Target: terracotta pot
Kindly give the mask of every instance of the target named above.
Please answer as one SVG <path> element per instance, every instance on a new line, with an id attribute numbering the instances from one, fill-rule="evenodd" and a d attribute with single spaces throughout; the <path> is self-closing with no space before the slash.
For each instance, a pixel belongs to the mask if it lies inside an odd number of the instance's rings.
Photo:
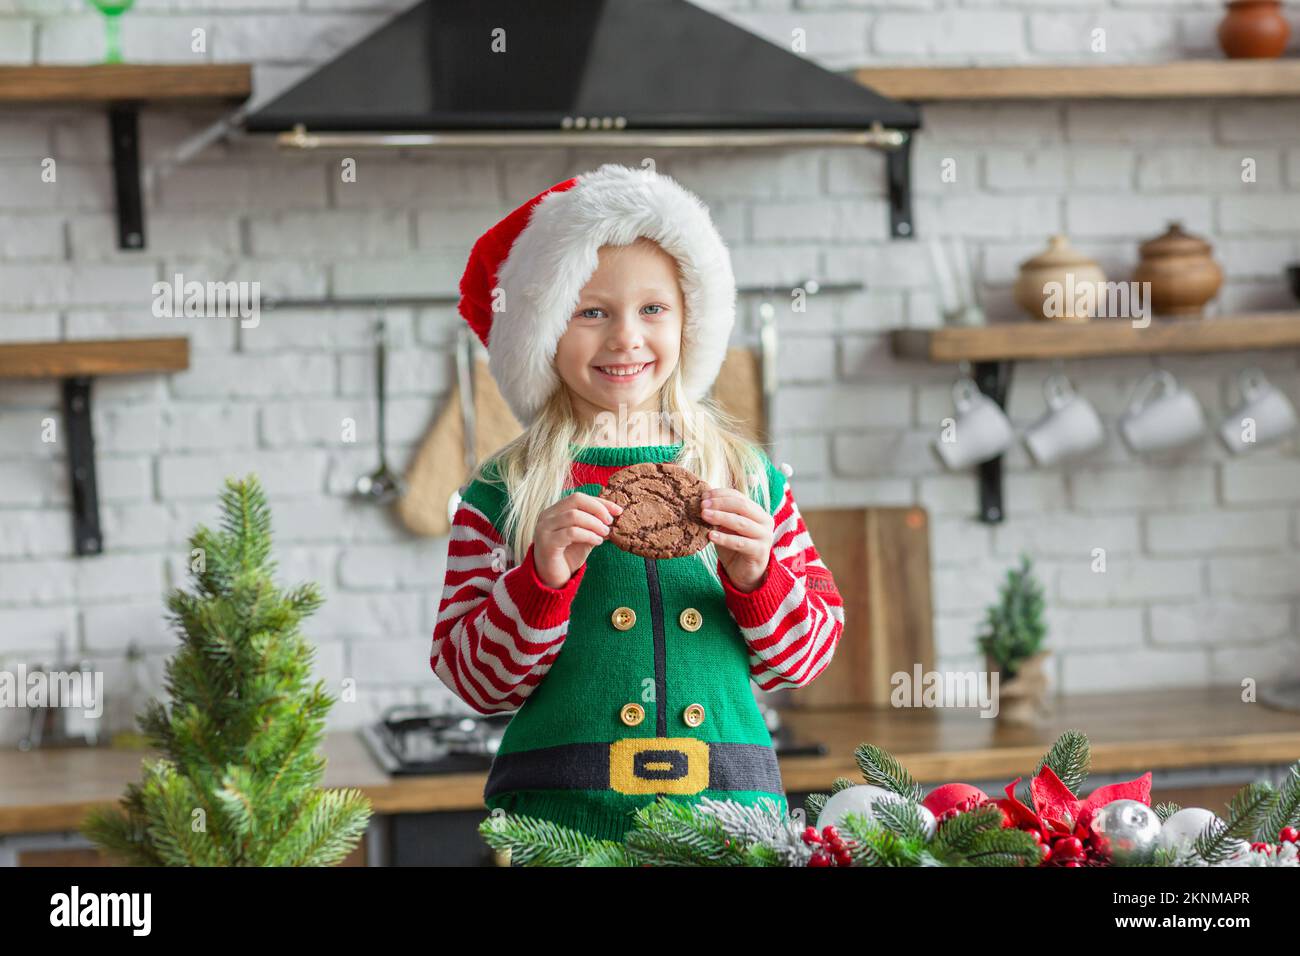
<path id="1" fill-rule="evenodd" d="M 1290 33 L 1290 26 L 1282 10 L 1280 0 L 1233 0 L 1227 4 L 1227 14 L 1218 27 L 1218 39 L 1226 55 L 1231 58 L 1277 58 L 1284 52 Z"/>
<path id="2" fill-rule="evenodd" d="M 1047 701 L 1049 682 L 1046 666 L 1050 651 L 1041 651 L 1019 663 L 1014 677 L 1008 677 L 1002 671 L 999 681 L 998 700 L 999 708 L 997 719 L 1009 724 L 1033 724 L 1048 714 Z M 999 665 L 991 659 L 986 658 L 986 666 L 989 671 L 1001 671 Z"/>
<path id="3" fill-rule="evenodd" d="M 1021 263 L 1014 291 L 1014 299 L 1031 317 L 1051 321 L 1086 322 L 1096 314 L 1101 288 L 1098 284 L 1105 282 L 1105 275 L 1097 263 L 1075 250 L 1064 235 L 1052 236 L 1045 251 Z M 1089 296 L 1087 288 L 1091 286 L 1090 303 L 1080 300 L 1080 295 Z"/>
<path id="4" fill-rule="evenodd" d="M 1200 317 L 1205 306 L 1219 291 L 1223 278 L 1221 269 L 1212 257 L 1210 243 L 1183 230 L 1180 223 L 1174 221 L 1163 235 L 1140 243 L 1140 260 L 1133 277 L 1134 282 L 1150 282 L 1150 308 L 1155 314 L 1173 317 Z"/>

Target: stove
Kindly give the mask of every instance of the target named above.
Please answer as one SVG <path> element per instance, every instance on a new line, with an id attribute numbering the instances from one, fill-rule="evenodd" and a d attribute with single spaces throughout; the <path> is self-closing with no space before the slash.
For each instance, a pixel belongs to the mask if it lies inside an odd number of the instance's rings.
<path id="1" fill-rule="evenodd" d="M 359 733 L 376 761 L 389 775 L 398 776 L 487 772 L 512 714 L 440 714 L 423 705 L 397 705 L 386 710 L 378 722 L 362 728 Z M 824 744 L 795 741 L 781 724 L 778 710 L 759 704 L 778 756 L 820 756 L 828 752 Z"/>

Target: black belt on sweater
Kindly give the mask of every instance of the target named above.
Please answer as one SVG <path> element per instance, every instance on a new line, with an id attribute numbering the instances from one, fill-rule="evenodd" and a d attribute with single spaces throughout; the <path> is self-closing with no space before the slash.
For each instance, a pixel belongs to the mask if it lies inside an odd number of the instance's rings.
<path id="1" fill-rule="evenodd" d="M 485 789 L 485 798 L 507 791 L 548 789 L 611 790 L 631 794 L 663 793 L 691 794 L 706 789 L 784 793 L 775 752 L 769 745 L 734 743 L 711 743 L 692 738 L 647 737 L 629 738 L 611 743 L 577 743 L 495 755 Z"/>

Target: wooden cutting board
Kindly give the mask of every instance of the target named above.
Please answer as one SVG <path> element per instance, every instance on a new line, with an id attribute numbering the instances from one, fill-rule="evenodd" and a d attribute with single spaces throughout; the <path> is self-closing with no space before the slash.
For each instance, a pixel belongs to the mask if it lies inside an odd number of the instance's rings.
<path id="1" fill-rule="evenodd" d="M 928 513 L 918 507 L 870 507 L 862 508 L 812 510 L 801 513 L 820 556 L 832 572 L 845 604 L 845 627 L 830 666 L 810 684 L 790 694 L 781 704 L 792 709 L 861 706 L 887 706 L 892 688 L 890 677 L 900 670 L 910 675 L 918 662 L 924 672 L 933 669 L 935 661 L 933 634 Z"/>

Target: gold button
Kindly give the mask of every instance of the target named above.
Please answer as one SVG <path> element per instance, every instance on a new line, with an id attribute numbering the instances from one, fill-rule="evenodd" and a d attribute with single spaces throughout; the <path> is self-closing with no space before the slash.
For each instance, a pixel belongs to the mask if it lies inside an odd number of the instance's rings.
<path id="1" fill-rule="evenodd" d="M 628 630 L 635 625 L 636 615 L 633 609 L 624 606 L 616 609 L 611 616 L 611 621 L 616 628 L 622 631 Z"/>
<path id="2" fill-rule="evenodd" d="M 701 704 L 691 704 L 683 711 L 683 720 L 689 727 L 697 727 L 702 724 L 705 718 L 705 711 Z"/>
<path id="3" fill-rule="evenodd" d="M 696 608 L 688 607 L 682 611 L 679 617 L 680 626 L 685 630 L 691 632 L 698 631 L 702 624 L 702 615 Z"/>
<path id="4" fill-rule="evenodd" d="M 635 703 L 629 703 L 624 705 L 620 712 L 620 718 L 625 725 L 630 726 L 637 726 L 643 721 L 645 714 L 644 708 L 640 705 Z"/>

